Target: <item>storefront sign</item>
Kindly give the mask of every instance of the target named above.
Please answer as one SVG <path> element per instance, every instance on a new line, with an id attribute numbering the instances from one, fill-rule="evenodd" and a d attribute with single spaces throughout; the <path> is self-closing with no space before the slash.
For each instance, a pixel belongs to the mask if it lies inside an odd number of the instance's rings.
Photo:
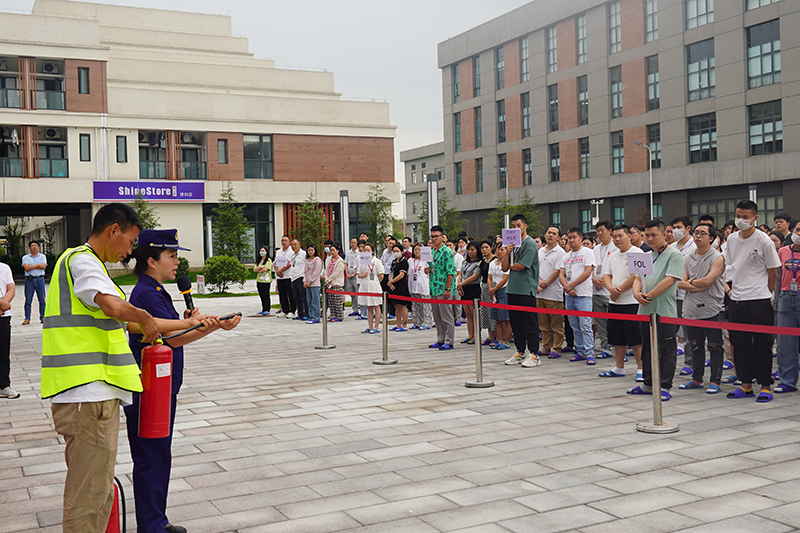
<path id="1" fill-rule="evenodd" d="M 202 203 L 205 197 L 204 182 L 176 181 L 113 181 L 101 180 L 93 182 L 93 199 L 94 203 L 117 202 L 125 202 L 135 200 L 140 194 L 144 200 L 151 202 L 163 202 L 167 203 L 188 202 Z"/>

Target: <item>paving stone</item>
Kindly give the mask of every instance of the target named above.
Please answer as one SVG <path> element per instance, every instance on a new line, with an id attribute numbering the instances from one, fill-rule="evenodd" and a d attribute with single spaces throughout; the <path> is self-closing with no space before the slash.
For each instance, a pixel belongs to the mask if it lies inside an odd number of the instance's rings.
<path id="1" fill-rule="evenodd" d="M 669 469 L 662 469 L 606 480 L 597 481 L 596 484 L 623 494 L 632 494 L 650 490 L 655 488 L 664 487 L 695 480 L 699 478 L 688 474 Z"/>
<path id="2" fill-rule="evenodd" d="M 457 508 L 456 504 L 440 496 L 431 495 L 399 501 L 379 504 L 346 511 L 346 513 L 362 524 L 366 525 L 375 524 L 382 522 L 399 521 L 405 518 L 414 517 L 436 512 Z"/>
<path id="3" fill-rule="evenodd" d="M 544 491 L 540 493 L 527 496 L 519 497 L 514 500 L 538 512 L 545 512 L 568 507 L 572 507 L 601 500 L 619 496 L 619 493 L 602 487 L 595 484 L 586 484 L 559 490 L 549 491 Z"/>
<path id="4" fill-rule="evenodd" d="M 502 500 L 435 513 L 428 514 L 421 517 L 422 520 L 441 531 L 451 531 L 486 524 L 500 523 L 505 520 L 533 514 L 530 509 L 513 501 Z"/>
<path id="5" fill-rule="evenodd" d="M 666 487 L 653 489 L 599 501 L 589 504 L 593 507 L 620 518 L 626 518 L 649 512 L 686 504 L 698 500 L 698 497 Z"/>
<path id="6" fill-rule="evenodd" d="M 753 475 L 740 472 L 735 472 L 709 477 L 704 479 L 671 485 L 672 488 L 704 498 L 711 498 L 725 495 L 747 490 L 753 490 L 773 483 L 772 481 Z"/>
<path id="7" fill-rule="evenodd" d="M 705 499 L 673 508 L 672 510 L 681 514 L 700 520 L 711 522 L 723 520 L 730 517 L 752 513 L 781 505 L 781 502 L 746 492 L 739 492 L 718 497 Z"/>
<path id="8" fill-rule="evenodd" d="M 581 505 L 543 513 L 530 515 L 526 517 L 503 521 L 501 525 L 514 532 L 521 533 L 528 533 L 534 531 L 538 533 L 553 533 L 573 530 L 615 519 L 612 516 L 587 506 Z"/>
<path id="9" fill-rule="evenodd" d="M 717 521 L 685 529 L 680 533 L 751 533 L 754 531 L 766 531 L 780 533 L 797 530 L 791 526 L 770 520 L 759 516 L 751 515 L 744 515 Z"/>

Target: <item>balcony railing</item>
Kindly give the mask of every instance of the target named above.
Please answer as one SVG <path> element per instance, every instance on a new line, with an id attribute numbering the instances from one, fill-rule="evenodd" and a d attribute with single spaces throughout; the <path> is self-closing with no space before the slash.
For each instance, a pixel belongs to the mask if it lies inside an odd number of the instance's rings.
<path id="1" fill-rule="evenodd" d="M 36 109 L 65 110 L 65 93 L 62 91 L 56 91 L 36 90 Z"/>
<path id="2" fill-rule="evenodd" d="M 0 108 L 19 108 L 20 99 L 19 90 L 17 89 L 8 89 L 0 88 Z"/>
<path id="3" fill-rule="evenodd" d="M 244 161 L 244 175 L 246 179 L 273 179 L 272 166 L 272 161 Z"/>
<path id="4" fill-rule="evenodd" d="M 0 158 L 0 177 L 22 177 L 22 160 L 18 158 Z"/>
<path id="5" fill-rule="evenodd" d="M 187 180 L 203 180 L 207 179 L 206 170 L 206 162 L 182 162 L 182 179 Z"/>
<path id="6" fill-rule="evenodd" d="M 166 179 L 166 162 L 160 161 L 140 161 L 140 179 Z"/>
<path id="7" fill-rule="evenodd" d="M 39 158 L 39 177 L 68 177 L 68 160 L 64 159 L 43 159 Z"/>

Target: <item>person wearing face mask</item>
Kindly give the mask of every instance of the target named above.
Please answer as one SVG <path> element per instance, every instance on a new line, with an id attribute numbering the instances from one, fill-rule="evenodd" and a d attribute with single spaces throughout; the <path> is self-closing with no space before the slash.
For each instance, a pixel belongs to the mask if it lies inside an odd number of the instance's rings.
<path id="1" fill-rule="evenodd" d="M 680 251 L 684 259 L 688 256 L 695 252 L 697 247 L 691 233 L 692 227 L 691 219 L 686 216 L 680 216 L 674 218 L 670 224 L 673 228 L 672 233 L 675 241 L 669 245 Z M 684 344 L 685 340 L 683 327 L 679 327 L 678 331 L 677 350 L 677 355 L 685 355 L 685 366 L 680 370 L 679 374 L 684 376 L 693 374 L 691 354 L 684 354 Z M 677 302 L 678 318 L 683 317 L 683 302 L 685 297 L 686 291 L 679 288 L 677 292 Z"/>
<path id="2" fill-rule="evenodd" d="M 372 254 L 371 261 L 367 264 L 360 264 L 358 268 L 358 276 L 360 280 L 360 292 L 369 293 L 382 293 L 381 281 L 384 275 L 384 268 L 380 260 L 374 256 L 374 246 L 370 243 L 365 243 L 363 247 L 363 251 Z M 361 300 L 362 304 L 368 308 L 364 315 L 368 321 L 368 328 L 362 333 L 372 334 L 379 333 L 381 321 L 381 312 L 382 298 L 375 296 L 362 296 Z"/>
<path id="3" fill-rule="evenodd" d="M 741 231 L 729 237 L 724 259 L 733 267 L 732 288 L 727 291 L 732 301 L 731 322 L 755 325 L 773 325 L 773 311 L 771 303 L 771 288 L 775 286 L 781 265 L 778 253 L 768 236 L 763 232 L 757 230 L 758 209 L 756 204 L 749 200 L 741 200 L 736 207 L 735 224 Z M 772 400 L 771 388 L 772 382 L 772 347 L 773 339 L 771 334 L 757 332 L 756 326 L 752 332 L 731 331 L 730 336 L 734 351 L 735 368 L 742 385 L 733 392 L 728 394 L 728 398 L 743 398 L 756 396 L 751 386 L 754 380 L 760 384 L 761 390 L 757 397 L 757 402 L 768 402 Z"/>
<path id="4" fill-rule="evenodd" d="M 266 246 L 262 246 L 259 250 L 259 255 L 253 269 L 257 274 L 256 284 L 261 302 L 262 310 L 258 315 L 267 316 L 270 314 L 271 301 L 270 290 L 272 278 L 272 261 L 268 254 Z"/>
<path id="5" fill-rule="evenodd" d="M 778 302 L 778 327 L 800 327 L 800 291 L 799 287 L 800 279 L 800 223 L 797 223 L 789 235 L 792 244 L 781 248 L 778 252 L 779 259 L 782 266 Z M 798 374 L 798 337 L 793 335 L 777 335 L 777 359 L 780 384 L 773 389 L 775 393 L 797 392 Z"/>
<path id="6" fill-rule="evenodd" d="M 403 248 L 400 244 L 395 243 L 392 248 L 393 260 L 391 270 L 390 278 L 387 284 L 390 294 L 390 299 L 394 301 L 397 323 L 391 331 L 403 332 L 407 331 L 408 309 L 410 302 L 394 298 L 394 296 L 410 296 L 408 285 L 408 261 L 405 257 Z"/>

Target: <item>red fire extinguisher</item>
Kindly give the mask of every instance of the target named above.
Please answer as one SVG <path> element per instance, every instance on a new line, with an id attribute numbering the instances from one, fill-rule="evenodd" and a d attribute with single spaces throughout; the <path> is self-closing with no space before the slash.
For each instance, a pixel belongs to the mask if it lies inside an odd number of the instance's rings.
<path id="1" fill-rule="evenodd" d="M 163 438 L 169 436 L 171 410 L 172 350 L 159 340 L 150 346 L 145 347 L 142 351 L 142 377 L 143 391 L 140 395 L 139 402 L 139 418 L 138 435 L 143 438 Z"/>

